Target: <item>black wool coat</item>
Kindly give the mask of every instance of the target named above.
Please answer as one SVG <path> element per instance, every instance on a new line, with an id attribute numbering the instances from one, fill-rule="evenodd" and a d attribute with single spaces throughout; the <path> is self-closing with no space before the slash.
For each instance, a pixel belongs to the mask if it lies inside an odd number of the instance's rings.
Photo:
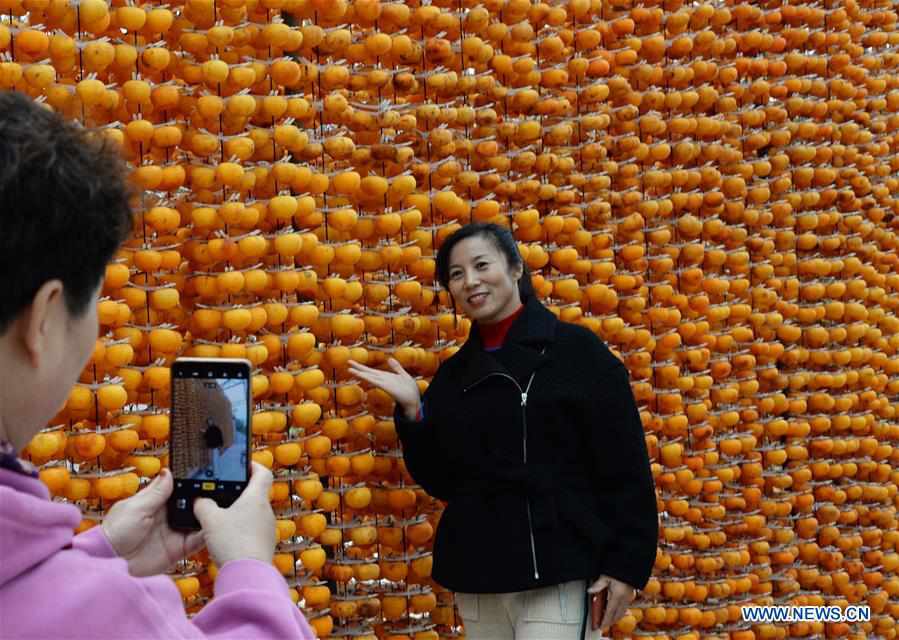
<path id="1" fill-rule="evenodd" d="M 400 409 L 394 415 L 409 474 L 431 495 L 447 503 L 435 536 L 433 578 L 448 590 L 473 593 L 508 593 L 607 575 L 641 589 L 646 585 L 656 557 L 658 522 L 655 492 L 642 425 L 624 365 L 595 334 L 578 325 L 562 322 L 532 296 L 510 328 L 503 348 L 495 352 L 484 351 L 476 323 L 466 343 L 440 367 L 423 397 L 425 415 L 421 422 L 407 420 Z"/>

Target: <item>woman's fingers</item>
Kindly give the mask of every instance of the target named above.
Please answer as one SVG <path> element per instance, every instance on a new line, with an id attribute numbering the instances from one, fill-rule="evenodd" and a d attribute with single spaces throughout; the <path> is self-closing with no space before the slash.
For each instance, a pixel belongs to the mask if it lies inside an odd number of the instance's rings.
<path id="1" fill-rule="evenodd" d="M 383 371 L 357 364 L 357 366 L 362 368 L 351 367 L 351 373 L 355 376 L 369 383 L 390 393 L 396 389 L 400 380 L 398 374 Z"/>
<path id="2" fill-rule="evenodd" d="M 349 367 L 350 371 L 357 375 L 366 374 L 371 378 L 379 378 L 382 380 L 395 378 L 402 375 L 408 375 L 402 367 L 397 361 L 390 359 L 387 364 L 393 369 L 393 372 L 376 369 L 350 360 Z"/>
<path id="3" fill-rule="evenodd" d="M 415 381 L 396 359 L 390 358 L 387 363 L 392 371 L 387 371 L 376 369 L 350 361 L 350 371 L 353 375 L 386 392 L 399 404 L 405 407 L 411 407 L 413 402 L 418 402 L 419 388 Z M 409 408 L 407 412 L 413 410 Z"/>
<path id="4" fill-rule="evenodd" d="M 409 376 L 409 375 L 398 361 L 393 358 L 388 359 L 388 364 L 393 371 L 397 374 L 405 377 Z"/>
<path id="5" fill-rule="evenodd" d="M 350 373 L 355 376 L 361 378 L 368 380 L 372 375 L 377 373 L 376 371 L 366 367 L 362 369 L 362 365 L 352 366 L 352 363 L 348 368 Z"/>
<path id="6" fill-rule="evenodd" d="M 383 372 L 361 364 L 350 361 L 349 369 L 352 374 L 362 379 L 370 382 L 374 379 L 378 378 Z"/>
<path id="7" fill-rule="evenodd" d="M 608 596 L 608 600 L 602 620 L 600 624 L 600 629 L 606 629 L 612 626 L 616 620 L 615 615 L 620 605 L 619 599 L 613 593 L 609 592 Z"/>
<path id="8" fill-rule="evenodd" d="M 608 593 L 608 602 L 603 620 L 601 624 L 601 628 L 609 628 L 619 620 L 626 612 L 633 599 L 633 590 L 628 586 L 614 580 L 609 588 Z"/>
<path id="9" fill-rule="evenodd" d="M 374 372 L 379 371 L 356 361 L 350 360 L 348 363 L 348 368 L 353 371 L 360 372 Z"/>
<path id="10" fill-rule="evenodd" d="M 364 373 L 373 376 L 378 376 L 391 375 L 390 372 L 375 368 L 353 361 L 349 361 L 348 368 L 354 373 L 359 374 Z"/>
<path id="11" fill-rule="evenodd" d="M 358 377 L 367 382 L 371 385 L 379 388 L 383 388 L 385 383 L 384 379 L 380 376 L 376 374 L 356 374 Z"/>
<path id="12" fill-rule="evenodd" d="M 606 576 L 600 576 L 593 585 L 588 588 L 588 592 L 593 594 L 598 593 L 605 589 L 610 585 L 611 579 Z"/>

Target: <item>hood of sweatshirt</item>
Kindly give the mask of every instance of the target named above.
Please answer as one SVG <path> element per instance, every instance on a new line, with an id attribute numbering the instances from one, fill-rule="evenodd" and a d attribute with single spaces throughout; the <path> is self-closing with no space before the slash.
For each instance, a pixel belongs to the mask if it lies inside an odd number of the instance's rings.
<path id="1" fill-rule="evenodd" d="M 75 506 L 51 501 L 46 486 L 38 479 L 0 467 L 0 548 L 3 552 L 3 560 L 0 564 L 0 587 L 4 586 L 21 574 L 28 571 L 62 549 L 71 544 L 75 528 L 81 520 L 81 513 Z"/>

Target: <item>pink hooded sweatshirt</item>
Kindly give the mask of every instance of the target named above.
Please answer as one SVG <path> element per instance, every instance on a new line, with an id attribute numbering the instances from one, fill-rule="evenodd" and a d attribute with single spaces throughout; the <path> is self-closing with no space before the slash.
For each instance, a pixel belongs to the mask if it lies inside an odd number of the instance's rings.
<path id="1" fill-rule="evenodd" d="M 138 579 L 129 574 L 126 561 L 117 556 L 99 525 L 75 537 L 73 530 L 82 519 L 77 507 L 50 501 L 47 488 L 37 479 L 0 467 L 0 636 L 5 640 L 33 639 L 37 640 L 58 639 L 172 640 L 209 638 L 218 640 L 315 639 L 314 633 L 289 596 L 284 578 L 271 565 L 254 560 L 239 560 L 226 563 L 219 571 L 215 584 L 215 597 L 190 621 L 186 616 L 180 595 L 172 580 L 164 575 Z"/>

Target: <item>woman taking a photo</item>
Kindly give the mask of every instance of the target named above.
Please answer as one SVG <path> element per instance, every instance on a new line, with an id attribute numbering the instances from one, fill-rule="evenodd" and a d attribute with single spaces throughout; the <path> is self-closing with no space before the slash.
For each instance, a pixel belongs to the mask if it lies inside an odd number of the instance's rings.
<path id="1" fill-rule="evenodd" d="M 388 393 L 396 400 L 395 419 L 409 473 L 429 494 L 447 502 L 435 538 L 433 578 L 455 593 L 468 638 L 475 640 L 582 640 L 590 629 L 608 628 L 624 615 L 636 592 L 647 583 L 655 560 L 658 530 L 655 493 L 641 421 L 630 387 L 627 369 L 597 336 L 581 326 L 559 321 L 537 298 L 512 233 L 494 224 L 468 224 L 446 239 L 436 258 L 438 280 L 473 323 L 467 342 L 439 368 L 422 398 L 414 379 L 392 358 L 387 372 L 351 362 L 353 374 Z"/>
<path id="2" fill-rule="evenodd" d="M 271 564 L 276 543 L 275 517 L 269 502 L 272 472 L 254 461 L 252 475 L 242 495 L 226 510 L 207 497 L 195 501 L 194 512 L 203 530 L 187 534 L 168 527 L 165 506 L 174 489 L 173 474 L 166 468 L 145 488 L 109 508 L 100 525 L 75 535 L 83 513 L 73 504 L 52 500 L 36 469 L 17 457 L 59 411 L 95 349 L 99 326 L 97 312 L 106 265 L 132 231 L 131 189 L 118 147 L 99 142 L 106 137 L 58 115 L 21 92 L 0 91 L 0 326 L 0 512 L 0 636 L 3 640 L 88 639 L 193 640 L 313 640 L 316 636 L 292 600 L 283 577 Z M 213 597 L 196 616 L 188 619 L 180 591 L 166 571 L 205 546 L 218 568 Z"/>

